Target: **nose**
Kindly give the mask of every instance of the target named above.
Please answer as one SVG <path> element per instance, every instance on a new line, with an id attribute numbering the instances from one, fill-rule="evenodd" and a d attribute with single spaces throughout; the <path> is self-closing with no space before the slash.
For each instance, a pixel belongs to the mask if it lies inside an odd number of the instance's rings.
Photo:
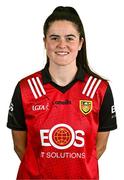
<path id="1" fill-rule="evenodd" d="M 65 39 L 60 39 L 58 45 L 59 48 L 65 48 L 66 47 L 66 43 Z"/>

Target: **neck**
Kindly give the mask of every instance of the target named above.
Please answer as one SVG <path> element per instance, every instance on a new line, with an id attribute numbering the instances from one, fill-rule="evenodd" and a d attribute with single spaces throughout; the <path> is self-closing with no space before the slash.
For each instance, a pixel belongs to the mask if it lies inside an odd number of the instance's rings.
<path id="1" fill-rule="evenodd" d="M 71 82 L 74 78 L 76 74 L 77 70 L 77 68 L 76 63 L 72 63 L 68 65 L 62 66 L 59 65 L 59 66 L 56 64 L 50 63 L 49 70 L 50 76 L 51 74 L 52 81 L 61 86 L 65 86 Z"/>

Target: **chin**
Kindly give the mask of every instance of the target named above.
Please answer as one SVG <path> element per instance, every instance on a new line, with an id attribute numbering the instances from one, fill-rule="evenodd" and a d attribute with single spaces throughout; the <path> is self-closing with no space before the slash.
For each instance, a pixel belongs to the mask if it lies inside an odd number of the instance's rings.
<path id="1" fill-rule="evenodd" d="M 55 62 L 56 65 L 61 66 L 66 66 L 72 64 L 72 60 L 71 62 L 66 62 L 68 61 L 64 62 Z"/>

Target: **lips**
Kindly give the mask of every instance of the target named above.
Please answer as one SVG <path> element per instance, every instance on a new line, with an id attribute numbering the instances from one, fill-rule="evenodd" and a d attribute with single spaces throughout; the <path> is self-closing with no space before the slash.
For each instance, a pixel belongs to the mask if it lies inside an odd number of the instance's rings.
<path id="1" fill-rule="evenodd" d="M 66 51 L 58 51 L 54 53 L 61 56 L 69 55 L 68 54 L 70 53 Z"/>

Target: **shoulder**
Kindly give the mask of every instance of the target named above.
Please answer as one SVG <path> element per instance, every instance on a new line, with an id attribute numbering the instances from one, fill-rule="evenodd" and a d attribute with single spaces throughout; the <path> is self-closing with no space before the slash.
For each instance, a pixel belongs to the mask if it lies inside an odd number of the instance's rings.
<path id="1" fill-rule="evenodd" d="M 39 81 L 42 82 L 42 75 L 41 70 L 36 72 L 35 72 L 21 79 L 18 83 L 18 85 L 22 88 L 27 87 L 27 85 L 31 84 L 35 84 Z"/>
<path id="2" fill-rule="evenodd" d="M 46 93 L 43 86 L 42 73 L 41 71 L 38 71 L 20 80 L 19 85 L 21 93 L 23 100 L 29 98 L 29 97 L 37 99 L 37 98 L 42 96 L 42 94 L 46 94 Z"/>
<path id="3" fill-rule="evenodd" d="M 105 93 L 109 85 L 108 81 L 101 78 L 96 77 L 91 75 L 85 74 L 84 82 L 85 86 L 84 84 L 84 88 L 83 92 L 90 96 L 90 98 L 93 98 L 95 94 L 99 94 L 103 96 L 104 96 Z"/>
<path id="4" fill-rule="evenodd" d="M 42 75 L 41 70 L 36 72 L 35 72 L 23 78 L 19 81 L 19 83 L 23 83 L 29 80 L 32 80 L 38 78 L 36 77 L 41 78 L 42 78 Z"/>
<path id="5" fill-rule="evenodd" d="M 88 80 L 89 84 L 91 82 L 95 83 L 98 82 L 101 84 L 101 83 L 104 84 L 108 85 L 109 84 L 108 81 L 102 78 L 94 76 L 95 75 L 90 75 L 85 72 L 84 81 L 87 82 Z"/>

